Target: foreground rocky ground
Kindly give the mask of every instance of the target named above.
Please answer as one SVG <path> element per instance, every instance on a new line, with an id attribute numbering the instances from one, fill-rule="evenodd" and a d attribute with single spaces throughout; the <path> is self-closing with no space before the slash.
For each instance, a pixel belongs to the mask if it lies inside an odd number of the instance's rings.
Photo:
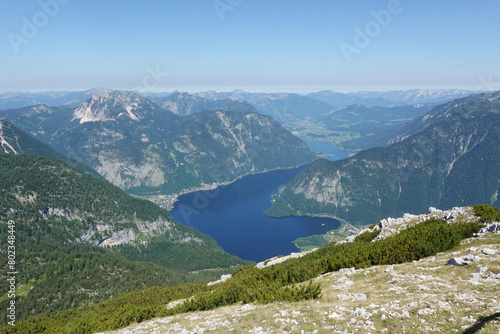
<path id="1" fill-rule="evenodd" d="M 112 333 L 319 333 L 500 333 L 500 230 L 463 241 L 457 249 L 415 262 L 390 266 L 379 266 L 356 270 L 352 268 L 320 276 L 314 280 L 321 283 L 323 295 L 320 300 L 286 303 L 236 305 L 205 312 L 196 312 L 157 319 L 130 326 Z"/>

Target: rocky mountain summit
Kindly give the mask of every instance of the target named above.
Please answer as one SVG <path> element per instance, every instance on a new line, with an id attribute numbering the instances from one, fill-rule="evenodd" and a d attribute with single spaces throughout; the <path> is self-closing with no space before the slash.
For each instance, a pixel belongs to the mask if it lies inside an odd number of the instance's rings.
<path id="1" fill-rule="evenodd" d="M 131 120 L 138 121 L 146 116 L 147 112 L 155 110 L 157 106 L 137 93 L 131 93 L 119 91 L 104 90 L 92 95 L 77 108 L 75 110 L 73 114 L 73 120 L 78 120 L 81 125 L 86 122 L 115 121 L 121 117 L 130 118 Z"/>
<path id="2" fill-rule="evenodd" d="M 227 306 L 210 311 L 189 313 L 151 320 L 140 324 L 136 324 L 112 333 L 229 333 L 365 333 L 415 333 L 419 332 L 454 333 L 473 333 L 484 328 L 480 333 L 497 333 L 500 329 L 500 299 L 498 295 L 500 284 L 500 223 L 488 223 L 475 237 L 463 240 L 457 248 L 409 263 L 375 266 L 362 269 L 348 268 L 321 275 L 313 281 L 322 285 L 322 295 L 321 299 L 293 303 L 251 304 Z M 427 214 L 384 219 L 378 224 L 361 232 L 381 230 L 378 241 L 431 218 L 445 219 L 449 223 L 479 220 L 471 207 L 458 207 L 444 211 L 431 208 Z M 286 261 L 287 256 L 268 260 L 256 266 L 259 268 Z M 455 264 L 452 260 L 460 257 L 470 259 L 467 263 Z M 296 253 L 287 258 L 297 258 Z"/>

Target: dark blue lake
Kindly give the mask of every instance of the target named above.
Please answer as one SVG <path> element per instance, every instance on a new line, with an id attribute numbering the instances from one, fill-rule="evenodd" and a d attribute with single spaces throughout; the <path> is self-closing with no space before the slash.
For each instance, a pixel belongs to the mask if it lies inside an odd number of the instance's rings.
<path id="1" fill-rule="evenodd" d="M 286 255 L 300 250 L 291 242 L 299 237 L 325 233 L 339 227 L 339 221 L 327 218 L 297 217 L 271 218 L 266 216 L 262 213 L 271 206 L 271 194 L 278 194 L 278 187 L 289 182 L 304 167 L 296 169 L 271 171 L 266 173 L 248 176 L 229 185 L 220 187 L 211 191 L 201 191 L 187 194 L 180 197 L 171 213 L 178 222 L 194 227 L 214 238 L 225 251 L 241 258 L 258 262 L 279 255 Z"/>
<path id="2" fill-rule="evenodd" d="M 241 258 L 258 262 L 279 255 L 286 255 L 300 250 L 292 243 L 295 239 L 316 234 L 323 234 L 340 226 L 340 222 L 334 219 L 313 217 L 295 217 L 273 218 L 265 216 L 263 212 L 271 206 L 272 195 L 278 193 L 279 186 L 289 183 L 304 167 L 294 169 L 273 171 L 245 177 L 229 185 L 220 187 L 210 191 L 199 191 L 181 196 L 171 212 L 172 216 L 180 223 L 191 226 L 211 236 L 227 252 Z M 329 159 L 336 160 L 348 157 L 349 152 L 338 149 L 333 143 L 304 140 L 311 150 L 329 154 Z"/>

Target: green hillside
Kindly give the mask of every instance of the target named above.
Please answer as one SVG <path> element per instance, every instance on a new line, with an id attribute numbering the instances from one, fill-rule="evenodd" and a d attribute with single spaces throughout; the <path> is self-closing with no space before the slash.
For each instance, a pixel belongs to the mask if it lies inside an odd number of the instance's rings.
<path id="1" fill-rule="evenodd" d="M 9 234 L 8 220 L 15 223 L 16 266 L 19 294 L 19 320 L 37 314 L 49 315 L 65 309 L 108 299 L 116 294 L 157 286 L 170 286 L 190 282 L 206 282 L 247 262 L 225 253 L 213 239 L 193 229 L 175 222 L 167 211 L 148 201 L 135 198 L 105 181 L 77 170 L 59 161 L 28 155 L 9 155 L 0 153 L 0 231 L 5 243 Z M 6 279 L 0 281 L 0 312 L 5 312 L 8 301 L 5 297 L 8 288 Z M 0 266 L 7 273 L 8 260 L 6 247 L 2 247 Z M 143 259 L 136 254 L 138 249 L 149 263 L 134 261 Z M 213 271 L 192 272 L 209 268 Z"/>
<path id="2" fill-rule="evenodd" d="M 425 212 L 429 206 L 445 208 L 473 203 L 485 203 L 500 207 L 500 92 L 491 92 L 454 101 L 436 108 L 413 123 L 413 130 L 403 135 L 405 139 L 385 148 L 375 148 L 363 151 L 345 160 L 337 161 L 317 160 L 304 169 L 281 193 L 275 200 L 272 208 L 265 212 L 269 215 L 278 216 L 294 214 L 319 214 L 341 218 L 356 224 L 376 222 L 384 217 L 401 215 L 406 212 L 418 214 Z"/>

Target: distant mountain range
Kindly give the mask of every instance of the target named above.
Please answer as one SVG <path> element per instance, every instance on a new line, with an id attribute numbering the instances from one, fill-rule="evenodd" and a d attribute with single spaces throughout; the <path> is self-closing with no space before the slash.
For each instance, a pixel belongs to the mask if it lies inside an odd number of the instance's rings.
<path id="1" fill-rule="evenodd" d="M 238 103 L 241 111 L 204 110 L 185 117 L 178 116 L 136 93 L 105 90 L 97 94 L 92 95 L 77 107 L 49 107 L 42 105 L 11 110 L 0 111 L 0 118 L 7 120 L 65 154 L 91 167 L 115 185 L 137 194 L 165 194 L 178 193 L 186 189 L 203 187 L 208 184 L 228 182 L 249 173 L 256 173 L 278 168 L 288 168 L 311 162 L 314 157 L 305 144 L 274 120 L 256 112 L 247 104 Z"/>
<path id="2" fill-rule="evenodd" d="M 84 91 L 60 91 L 38 92 L 14 92 L 0 93 L 0 109 L 6 109 L 19 108 L 41 104 L 52 106 L 71 106 L 76 107 L 89 97 L 96 94 L 101 95 L 111 90 L 101 87 L 97 87 L 92 89 Z"/>
<path id="3" fill-rule="evenodd" d="M 197 95 L 204 98 L 215 100 L 231 100 L 251 103 L 261 113 L 272 117 L 282 122 L 287 123 L 294 119 L 301 119 L 317 117 L 334 109 L 331 105 L 325 102 L 316 100 L 310 97 L 297 94 L 283 93 L 249 93 L 240 91 L 219 93 L 211 91 L 198 93 Z"/>
<path id="4" fill-rule="evenodd" d="M 392 143 L 389 147 L 368 149 L 344 160 L 336 161 L 317 160 L 304 169 L 281 193 L 267 213 L 274 216 L 301 214 L 328 215 L 344 219 L 357 224 L 368 224 L 387 216 L 397 216 L 406 212 L 422 213 L 430 206 L 445 208 L 469 204 L 486 203 L 500 207 L 500 92 L 490 92 L 455 100 L 439 106 L 400 129 L 400 133 L 388 141 Z"/>
<path id="5" fill-rule="evenodd" d="M 396 128 L 431 110 L 436 104 L 473 94 L 472 91 L 451 89 L 447 90 L 420 90 L 416 89 L 384 92 L 363 92 L 343 93 L 324 91 L 303 95 L 284 93 L 250 93 L 242 91 L 224 92 L 220 93 L 212 91 L 202 92 L 196 95 L 209 99 L 217 100 L 228 99 L 253 104 L 259 113 L 268 115 L 279 121 L 294 134 L 314 140 L 333 142 L 340 148 L 354 152 L 364 149 L 380 146 L 385 146 Z"/>
<path id="6" fill-rule="evenodd" d="M 251 112 L 257 112 L 254 106 L 253 106 L 247 102 L 241 102 L 228 99 L 216 100 L 207 99 L 186 93 L 176 92 L 165 96 L 156 96 L 154 95 L 147 97 L 152 101 L 158 104 L 163 109 L 168 110 L 177 115 L 186 116 L 206 110 L 228 111 Z"/>
<path id="7" fill-rule="evenodd" d="M 315 93 L 308 94 L 307 96 L 317 100 L 326 102 L 335 107 L 340 107 L 348 105 L 359 104 L 369 107 L 402 106 L 406 105 L 432 103 L 438 104 L 477 93 L 477 92 L 467 90 L 451 89 L 429 90 L 413 89 L 411 90 L 379 91 L 363 91 L 347 93 L 340 93 L 327 90 Z"/>
<path id="8" fill-rule="evenodd" d="M 469 95 L 477 93 L 473 91 L 454 89 L 428 90 L 414 89 L 412 90 L 378 91 L 365 91 L 346 93 L 333 92 L 328 90 L 303 95 L 286 93 L 251 93 L 240 90 L 225 92 L 208 91 L 191 94 L 178 92 L 168 93 L 151 93 L 145 92 L 143 96 L 153 101 L 162 107 L 180 115 L 193 113 L 184 111 L 178 105 L 180 96 L 182 105 L 193 108 L 190 104 L 199 105 L 207 104 L 194 109 L 201 111 L 205 109 L 216 110 L 208 101 L 196 100 L 195 96 L 209 100 L 227 100 L 243 102 L 247 102 L 255 106 L 260 112 L 274 117 L 278 116 L 283 117 L 296 116 L 297 109 L 302 107 L 299 113 L 306 113 L 310 116 L 318 115 L 319 111 L 327 106 L 317 102 L 323 102 L 330 105 L 327 109 L 357 104 L 361 104 L 367 107 L 401 106 L 406 105 L 432 103 L 438 104 Z M 40 104 L 51 106 L 68 106 L 77 107 L 89 97 L 93 95 L 101 95 L 112 90 L 101 87 L 97 87 L 92 89 L 83 91 L 16 92 L 0 93 L 0 110 L 25 107 Z M 169 105 L 173 105 L 173 110 L 169 109 Z M 192 102 L 186 101 L 187 96 Z M 304 105 L 309 105 L 304 109 Z"/>

